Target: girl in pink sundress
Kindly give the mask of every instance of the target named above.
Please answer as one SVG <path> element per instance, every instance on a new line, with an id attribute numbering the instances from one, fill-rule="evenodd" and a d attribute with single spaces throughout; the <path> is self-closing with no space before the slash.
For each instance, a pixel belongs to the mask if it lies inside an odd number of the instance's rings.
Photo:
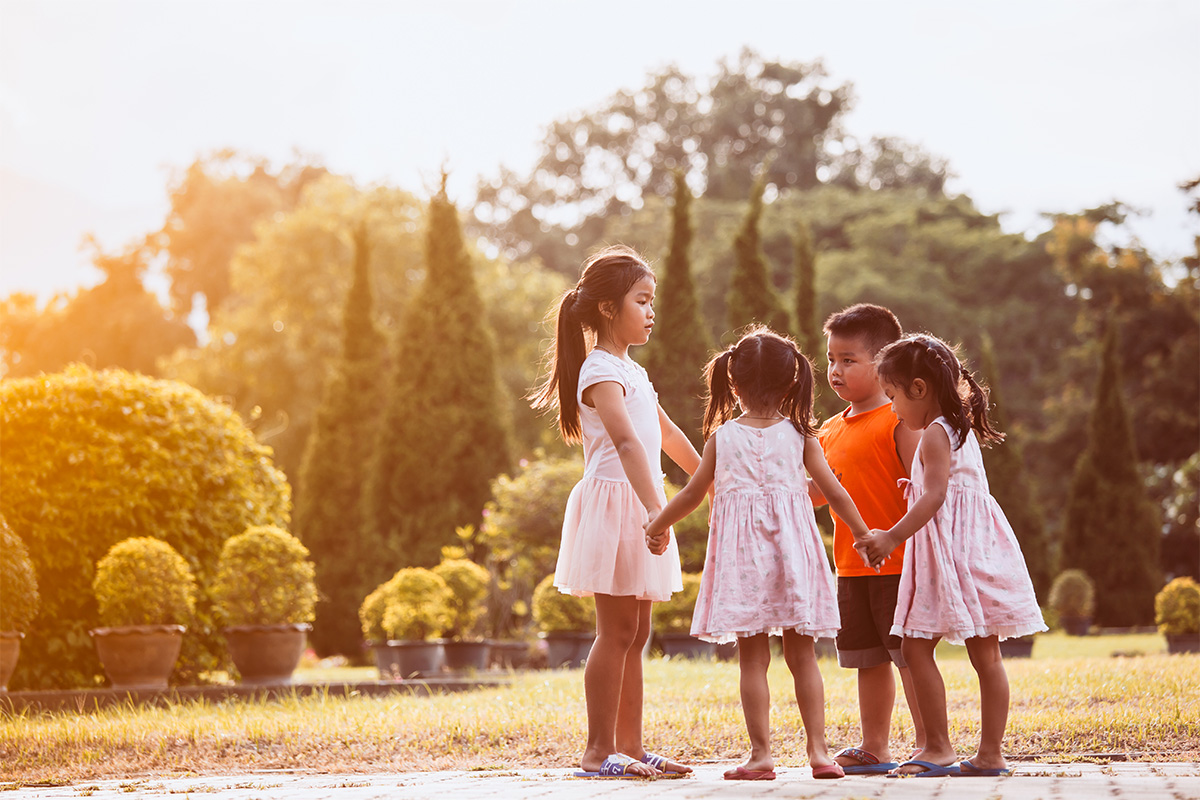
<path id="1" fill-rule="evenodd" d="M 855 545 L 873 566 L 879 564 L 899 543 L 911 539 L 905 551 L 892 634 L 903 637 L 902 651 L 914 681 L 918 704 L 926 729 L 926 743 L 919 759 L 903 763 L 894 772 L 900 775 L 1000 775 L 1009 773 L 1001 747 L 1009 708 L 1009 685 L 998 641 L 1046 630 L 1019 544 L 999 505 L 990 495 L 977 435 L 987 443 L 1004 439 L 987 418 L 987 391 L 978 384 L 950 347 L 931 335 L 908 336 L 883 348 L 875 358 L 879 379 L 902 425 L 922 432 L 907 488 L 908 512 L 893 527 Z M 981 687 L 981 738 L 977 754 L 959 762 L 949 740 L 945 688 L 934 658 L 934 647 L 942 637 L 952 644 L 965 644 Z"/>
<path id="2" fill-rule="evenodd" d="M 659 452 L 664 452 L 690 475 L 701 459 L 692 444 L 662 410 L 644 369 L 629 358 L 629 347 L 647 343 L 654 323 L 655 277 L 636 251 L 620 246 L 603 249 L 587 260 L 577 285 L 559 300 L 549 376 L 533 396 L 534 408 L 557 408 L 560 432 L 567 443 L 583 441 L 585 474 L 568 498 L 554 583 L 562 593 L 595 597 L 597 633 L 584 673 L 589 738 L 577 774 L 582 777 L 645 777 L 689 774 L 692 769 L 645 750 L 642 743 L 642 651 L 650 633 L 651 603 L 667 599 L 682 588 L 680 560 L 673 540 L 658 557 L 645 548 L 643 525 L 666 504 Z"/>
<path id="3" fill-rule="evenodd" d="M 694 510 L 715 483 L 705 564 L 693 617 L 692 635 L 711 642 L 738 642 L 741 700 L 752 749 L 746 762 L 724 774 L 727 780 L 772 780 L 776 776 L 770 747 L 768 667 L 770 660 L 769 635 L 782 636 L 784 657 L 793 676 L 796 695 L 805 730 L 808 755 L 814 778 L 842 778 L 845 772 L 828 753 L 825 736 L 823 683 L 814 652 L 814 638 L 835 636 L 840 626 L 834 578 L 816 523 L 805 470 L 857 538 L 868 536 L 867 528 L 849 496 L 826 463 L 813 420 L 813 372 L 808 360 L 791 340 L 758 326 L 744 335 L 738 343 L 709 362 L 706 372 L 709 394 L 704 423 L 705 444 L 700 465 L 688 483 L 647 526 L 647 543 L 653 553 L 668 547 L 668 527 Z"/>

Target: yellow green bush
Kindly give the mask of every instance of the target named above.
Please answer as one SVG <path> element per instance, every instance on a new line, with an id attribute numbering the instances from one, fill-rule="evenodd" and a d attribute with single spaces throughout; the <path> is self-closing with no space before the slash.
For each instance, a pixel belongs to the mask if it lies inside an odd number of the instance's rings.
<path id="1" fill-rule="evenodd" d="M 372 642 L 384 642 L 390 640 L 424 640 L 439 638 L 454 620 L 451 605 L 453 593 L 444 580 L 430 569 L 412 567 L 399 570 L 386 582 L 375 589 L 364 601 L 359 611 L 364 638 Z"/>
<path id="2" fill-rule="evenodd" d="M 1156 623 L 1161 633 L 1171 635 L 1191 633 L 1200 633 L 1200 586 L 1190 577 L 1184 576 L 1173 579 L 1155 597 Z"/>
<path id="3" fill-rule="evenodd" d="M 290 624 L 312 622 L 317 598 L 314 566 L 309 559 L 309 551 L 300 541 L 285 531 L 275 526 L 254 526 L 226 541 L 219 556 L 217 575 L 212 591 L 219 619 L 229 626 Z"/>
<path id="4" fill-rule="evenodd" d="M 291 492 L 284 475 L 271 462 L 271 449 L 260 444 L 233 409 L 180 382 L 154 379 L 117 369 L 96 371 L 75 364 L 61 373 L 0 381 L 0 424 L 4 433 L 4 454 L 0 461 L 0 511 L 25 543 L 42 584 L 38 635 L 23 642 L 20 673 L 10 689 L 88 686 L 104 675 L 86 632 L 100 623 L 92 586 L 96 562 L 117 542 L 132 537 L 150 537 L 166 541 L 186 560 L 199 582 L 195 613 L 175 674 L 184 683 L 221 664 L 225 656 L 208 591 L 223 541 L 257 524 L 288 525 Z"/>
<path id="5" fill-rule="evenodd" d="M 136 537 L 117 542 L 97 564 L 93 586 L 100 622 L 107 627 L 146 625 L 190 625 L 195 609 L 196 581 L 186 561 L 167 542 L 149 537 Z"/>
<path id="6" fill-rule="evenodd" d="M 444 631 L 445 635 L 452 638 L 463 638 L 473 635 L 477 624 L 485 610 L 484 601 L 488 591 L 490 575 L 487 569 L 465 558 L 446 558 L 433 569 L 434 573 L 443 579 L 451 591 L 452 622 Z"/>
<path id="7" fill-rule="evenodd" d="M 7 632 L 14 631 L 25 632 L 36 617 L 40 603 L 37 578 L 28 550 L 22 540 L 12 531 L 4 517 L 0 515 L 0 592 L 2 596 L 0 603 L 0 631 Z"/>
<path id="8" fill-rule="evenodd" d="M 532 604 L 532 614 L 539 630 L 546 633 L 561 632 L 584 632 L 595 629 L 595 606 L 593 598 L 578 597 L 560 592 L 553 584 L 554 575 L 550 574 L 540 582 L 533 593 Z"/>

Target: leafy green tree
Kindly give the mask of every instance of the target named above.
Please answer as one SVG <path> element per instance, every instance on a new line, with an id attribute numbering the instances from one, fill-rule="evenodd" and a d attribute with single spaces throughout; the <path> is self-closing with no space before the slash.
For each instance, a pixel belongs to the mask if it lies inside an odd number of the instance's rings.
<path id="1" fill-rule="evenodd" d="M 1019 543 L 1038 598 L 1043 604 L 1047 601 L 1051 582 L 1055 573 L 1044 520 L 1024 463 L 1020 442 L 1020 434 L 1014 431 L 999 389 L 1000 382 L 991 338 L 985 334 L 981 349 L 981 371 L 990 390 L 991 416 L 997 427 L 1006 433 L 1005 441 L 982 450 L 990 489 L 1013 529 Z"/>
<path id="2" fill-rule="evenodd" d="M 1083 569 L 1097 585 L 1095 620 L 1099 625 L 1124 626 L 1147 624 L 1153 620 L 1154 595 L 1163 583 L 1158 554 L 1161 536 L 1157 511 L 1148 501 L 1138 464 L 1130 417 L 1121 391 L 1118 330 L 1114 323 L 1106 331 L 1099 377 L 1088 425 L 1088 446 L 1079 456 L 1071 482 L 1061 556 L 1062 567 Z"/>
<path id="3" fill-rule="evenodd" d="M 484 506 L 490 496 L 490 482 L 510 465 L 508 433 L 502 422 L 492 338 L 454 205 L 446 196 L 444 173 L 441 189 L 430 201 L 425 246 L 426 276 L 405 315 L 400 329 L 395 374 L 386 403 L 386 410 L 368 490 L 368 514 L 377 536 L 387 542 L 403 565 L 430 566 L 438 562 L 442 547 L 456 543 L 455 529 L 480 523 Z"/>
<path id="4" fill-rule="evenodd" d="M 106 278 L 96 286 L 79 290 L 74 295 L 57 297 L 40 309 L 31 295 L 16 294 L 0 302 L 0 374 L 11 378 L 58 371 L 67 364 L 78 360 L 96 368 L 118 367 L 152 375 L 158 374 L 158 361 L 178 348 L 194 345 L 195 335 L 184 319 L 164 308 L 156 296 L 145 288 L 142 278 L 147 268 L 148 249 L 138 242 L 117 254 L 103 254 L 97 246 L 92 260 Z"/>
<path id="5" fill-rule="evenodd" d="M 818 366 L 823 364 L 824 356 L 822 329 L 817 316 L 816 281 L 816 258 L 811 231 L 802 218 L 797 222 L 794 235 L 793 264 L 793 294 L 795 306 L 796 334 L 797 342 L 801 348 Z"/>
<path id="6" fill-rule="evenodd" d="M 169 211 L 162 228 L 148 238 L 167 257 L 166 272 L 169 278 L 172 308 L 186 318 L 201 297 L 209 315 L 215 313 L 233 293 L 231 267 L 236 248 L 255 239 L 254 226 L 280 212 L 296 207 L 306 186 L 326 174 L 326 169 L 316 164 L 301 160 L 272 173 L 267 161 L 225 149 L 197 159 L 168 188 Z"/>
<path id="7" fill-rule="evenodd" d="M 671 218 L 671 239 L 665 267 L 658 289 L 654 335 L 645 349 L 645 365 L 659 396 L 660 404 L 678 426 L 699 446 L 705 388 L 701 370 L 708 356 L 709 342 L 707 333 L 699 318 L 695 287 L 692 279 L 689 253 L 693 232 L 690 216 L 692 196 L 682 170 L 676 172 L 676 189 Z M 684 472 L 670 464 L 672 480 L 679 481 Z"/>
<path id="8" fill-rule="evenodd" d="M 376 558 L 379 548 L 362 518 L 363 488 L 366 483 L 381 414 L 382 384 L 380 380 L 387 358 L 386 340 L 375 324 L 369 268 L 369 245 L 365 223 L 354 230 L 353 281 L 344 303 L 342 360 L 328 382 L 302 462 L 295 514 L 295 532 L 311 552 L 323 601 L 318 605 L 311 642 L 320 655 L 335 653 L 357 656 L 362 652 L 358 610 L 363 598 L 389 575 L 389 569 Z"/>
<path id="9" fill-rule="evenodd" d="M 753 322 L 762 322 L 777 331 L 788 332 L 791 327 L 786 309 L 773 285 L 760 239 L 760 224 L 763 208 L 764 183 L 761 178 L 754 184 L 743 225 L 734 243 L 735 265 L 730 281 L 727 308 L 728 331 L 738 331 Z"/>

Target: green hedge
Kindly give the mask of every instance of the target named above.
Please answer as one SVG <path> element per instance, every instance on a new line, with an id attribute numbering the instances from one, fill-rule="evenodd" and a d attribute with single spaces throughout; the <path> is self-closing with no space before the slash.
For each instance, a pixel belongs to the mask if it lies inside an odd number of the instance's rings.
<path id="1" fill-rule="evenodd" d="M 260 444 L 233 410 L 186 385 L 118 370 L 94 371 L 76 364 L 61 373 L 0 382 L 4 456 L 0 461 L 0 511 L 28 548 L 40 579 L 42 607 L 37 624 L 22 643 L 21 667 L 10 688 L 62 688 L 97 684 L 103 674 L 86 631 L 100 622 L 91 586 L 97 562 L 114 544 L 129 537 L 148 536 L 166 541 L 188 561 L 199 582 L 196 610 L 175 675 L 184 682 L 219 665 L 224 657 L 209 593 L 223 541 L 257 524 L 288 525 L 291 493 L 284 475 L 272 465 L 270 449 Z"/>

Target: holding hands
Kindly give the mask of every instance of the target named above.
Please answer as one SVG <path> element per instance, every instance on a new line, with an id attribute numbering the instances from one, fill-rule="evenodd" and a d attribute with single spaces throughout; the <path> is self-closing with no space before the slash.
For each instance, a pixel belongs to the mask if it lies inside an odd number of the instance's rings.
<path id="1" fill-rule="evenodd" d="M 857 540 L 853 545 L 868 566 L 877 570 L 900 542 L 892 534 L 890 530 L 872 529 L 867 537 Z"/>
<path id="2" fill-rule="evenodd" d="M 662 555 L 666 550 L 669 544 L 669 526 L 659 523 L 662 518 L 661 511 L 649 511 L 649 519 L 644 526 L 647 548 L 655 555 Z"/>

